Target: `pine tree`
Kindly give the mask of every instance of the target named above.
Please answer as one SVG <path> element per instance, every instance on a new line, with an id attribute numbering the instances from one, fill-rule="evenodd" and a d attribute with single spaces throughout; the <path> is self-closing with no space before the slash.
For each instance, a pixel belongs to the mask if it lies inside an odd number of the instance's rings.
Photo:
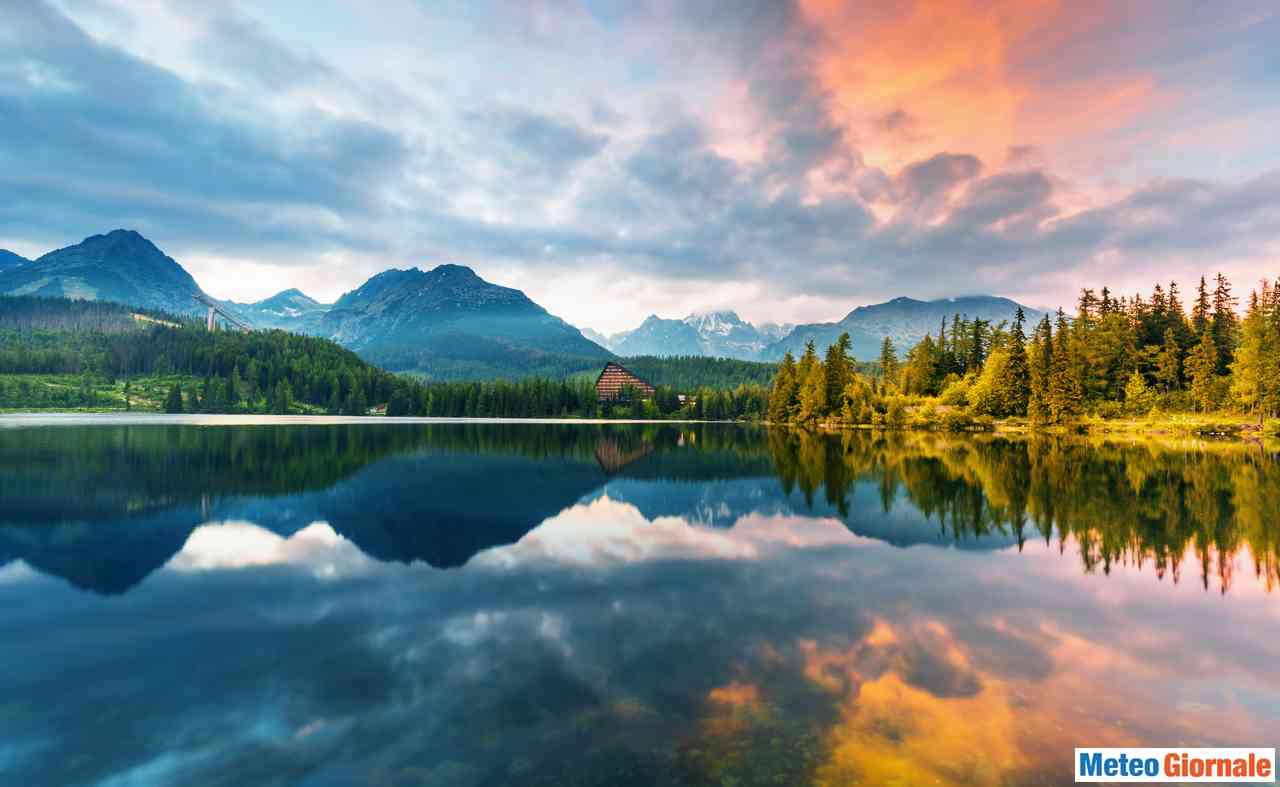
<path id="1" fill-rule="evenodd" d="M 1235 348 L 1238 319 L 1235 311 L 1238 301 L 1232 294 L 1230 283 L 1222 273 L 1216 275 L 1216 284 L 1213 299 L 1214 310 L 1211 325 L 1217 360 L 1216 374 L 1222 375 L 1227 373 Z"/>
<path id="2" fill-rule="evenodd" d="M 796 363 L 790 351 L 787 351 L 774 378 L 770 394 L 768 409 L 768 420 L 772 423 L 779 424 L 788 422 L 791 416 L 793 405 L 797 399 L 798 384 Z"/>
<path id="3" fill-rule="evenodd" d="M 801 393 L 806 382 L 810 378 L 810 374 L 813 367 L 821 363 L 817 357 L 814 340 L 810 339 L 806 343 L 804 352 L 796 364 L 796 373 L 797 395 L 792 404 L 791 416 L 794 420 L 798 417 Z"/>
<path id="4" fill-rule="evenodd" d="M 240 373 L 239 366 L 233 368 L 225 390 L 226 402 L 228 409 L 234 410 L 239 406 L 241 398 L 243 385 Z"/>
<path id="5" fill-rule="evenodd" d="M 292 409 L 293 396 L 290 386 L 282 379 L 277 383 L 272 396 L 271 409 L 274 414 L 289 414 Z"/>
<path id="6" fill-rule="evenodd" d="M 1083 394 L 1073 345 L 1075 340 L 1070 331 L 1064 312 L 1059 308 L 1057 315 L 1056 335 L 1052 360 L 1053 365 L 1047 402 L 1051 421 L 1060 424 L 1079 414 L 1082 408 Z"/>
<path id="7" fill-rule="evenodd" d="M 1260 421 L 1280 411 L 1280 319 L 1276 318 L 1280 288 L 1272 288 L 1268 282 L 1263 281 L 1260 294 L 1254 291 L 1247 315 L 1242 323 L 1240 340 L 1231 369 L 1232 376 L 1231 393 L 1234 400 L 1248 412 L 1257 414 Z"/>
<path id="8" fill-rule="evenodd" d="M 165 400 L 165 413 L 178 414 L 183 413 L 183 400 L 181 388 L 177 383 L 174 383 L 169 390 Z"/>
<path id="9" fill-rule="evenodd" d="M 901 375 L 904 391 L 909 394 L 936 395 L 939 391 L 940 378 L 939 374 L 937 349 L 931 336 L 927 334 L 908 354 L 906 364 Z"/>
<path id="10" fill-rule="evenodd" d="M 1045 423 L 1051 418 L 1048 404 L 1050 383 L 1053 369 L 1053 331 L 1048 316 L 1044 316 L 1033 334 L 1028 360 L 1029 374 L 1028 415 L 1035 423 Z"/>
<path id="11" fill-rule="evenodd" d="M 1021 416 L 1027 414 L 1030 389 L 1030 376 L 1024 329 L 1025 314 L 1020 305 L 1016 312 L 1013 328 L 1006 345 L 1008 360 L 999 382 L 999 391 L 1003 406 L 1003 414 L 1009 416 Z"/>
<path id="12" fill-rule="evenodd" d="M 976 372 L 981 370 L 985 362 L 989 345 L 989 332 L 990 322 L 975 318 L 969 327 L 968 353 L 965 366 L 966 372 Z"/>
<path id="13" fill-rule="evenodd" d="M 1193 306 L 1191 327 L 1196 338 L 1201 337 L 1209 324 L 1211 312 L 1211 301 L 1207 289 L 1207 284 L 1204 276 L 1200 277 L 1196 300 Z"/>
<path id="14" fill-rule="evenodd" d="M 348 403 L 348 415 L 357 416 L 364 416 L 368 414 L 369 404 L 363 386 L 357 385 L 352 391 Z M 478 408 L 478 415 L 489 416 L 493 414 L 491 407 Z M 642 401 L 642 397 L 638 396 L 631 397 L 633 402 L 637 402 Z"/>
<path id="15" fill-rule="evenodd" d="M 894 343 L 889 336 L 885 336 L 882 342 L 880 354 L 880 362 L 883 380 L 897 385 L 899 374 L 899 363 Z M 940 339 L 945 347 L 945 319 L 940 334 Z"/>
<path id="16" fill-rule="evenodd" d="M 1177 336 L 1173 328 L 1167 328 L 1164 335 L 1164 343 L 1156 359 L 1156 365 L 1155 378 L 1166 394 L 1180 387 L 1182 375 L 1181 350 L 1179 346 Z"/>
<path id="17" fill-rule="evenodd" d="M 953 314 L 950 346 L 944 343 L 939 345 L 938 350 L 939 358 L 938 379 L 943 379 L 951 373 L 960 374 L 964 372 L 964 354 L 962 337 L 967 333 L 967 324 L 959 314 Z"/>
<path id="18" fill-rule="evenodd" d="M 840 335 L 836 342 L 828 347 L 825 360 L 825 373 L 826 389 L 824 400 L 831 403 L 833 407 L 840 401 L 844 388 L 848 382 L 852 373 L 852 366 L 848 354 L 851 347 L 851 339 L 846 331 Z"/>
<path id="19" fill-rule="evenodd" d="M 1216 404 L 1216 386 L 1218 359 L 1217 346 L 1211 325 L 1203 334 L 1199 343 L 1188 358 L 1187 365 L 1191 391 L 1198 408 L 1202 411 L 1212 410 Z"/>
<path id="20" fill-rule="evenodd" d="M 1139 370 L 1134 369 L 1125 387 L 1125 401 L 1126 407 L 1133 415 L 1147 415 L 1153 407 L 1153 394 L 1147 384 L 1145 378 Z"/>
<path id="21" fill-rule="evenodd" d="M 811 423 L 822 418 L 826 414 L 827 390 L 827 383 L 825 371 L 823 365 L 816 361 L 807 365 L 807 369 L 800 384 L 799 401 L 796 418 L 800 423 Z"/>
<path id="22" fill-rule="evenodd" d="M 1173 329 L 1178 346 L 1184 349 L 1188 347 L 1194 339 L 1189 326 L 1184 308 L 1179 296 L 1179 289 L 1177 283 L 1171 281 L 1169 285 L 1168 312 L 1165 329 Z"/>

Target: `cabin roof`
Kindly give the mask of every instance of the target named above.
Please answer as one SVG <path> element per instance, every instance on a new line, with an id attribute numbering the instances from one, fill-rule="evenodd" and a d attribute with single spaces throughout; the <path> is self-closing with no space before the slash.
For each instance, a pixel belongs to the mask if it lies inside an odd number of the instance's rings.
<path id="1" fill-rule="evenodd" d="M 608 361 L 605 365 L 595 381 L 595 385 L 598 386 L 601 380 L 611 367 L 615 368 L 626 374 L 646 386 L 654 389 L 653 385 L 633 372 L 627 369 L 619 363 L 612 361 Z"/>

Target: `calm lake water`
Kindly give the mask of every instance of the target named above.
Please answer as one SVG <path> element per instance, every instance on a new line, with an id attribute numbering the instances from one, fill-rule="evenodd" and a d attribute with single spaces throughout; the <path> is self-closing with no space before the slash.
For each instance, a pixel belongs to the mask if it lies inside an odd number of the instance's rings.
<path id="1" fill-rule="evenodd" d="M 0 428 L 0 783 L 28 785 L 848 785 L 1070 784 L 1074 745 L 1277 745 L 1280 732 L 1280 456 L 1252 445 L 1113 446 L 1057 439 L 1027 441 L 861 433 L 823 438 L 737 426 L 541 424 L 124 425 L 118 423 Z"/>

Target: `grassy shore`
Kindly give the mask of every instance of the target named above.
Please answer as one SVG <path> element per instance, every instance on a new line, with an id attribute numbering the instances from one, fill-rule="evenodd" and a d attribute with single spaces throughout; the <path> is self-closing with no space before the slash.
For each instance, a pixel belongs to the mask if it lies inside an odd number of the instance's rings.
<path id="1" fill-rule="evenodd" d="M 175 383 L 185 393 L 190 387 L 201 388 L 203 378 L 181 375 L 153 375 L 111 380 L 105 378 L 54 374 L 0 374 L 0 413 L 59 412 L 92 413 L 135 412 L 163 412 L 166 397 Z M 291 411 L 301 414 L 324 413 L 323 409 L 294 401 Z M 253 406 L 243 405 L 240 412 L 262 411 L 266 405 L 260 398 Z"/>
<path id="2" fill-rule="evenodd" d="M 894 429 L 956 433 L 966 432 L 1011 435 L 1056 434 L 1061 435 L 1094 435 L 1107 437 L 1229 439 L 1247 440 L 1280 439 L 1280 419 L 1271 419 L 1261 426 L 1256 416 L 1229 412 L 1193 413 L 1154 413 L 1139 417 L 1108 417 L 1086 415 L 1067 423 L 1054 425 L 1036 424 L 1025 418 L 996 419 L 971 417 L 958 408 L 931 406 L 908 408 L 901 423 L 851 424 L 837 421 L 823 422 L 814 425 L 818 430 L 827 431 Z"/>
<path id="3" fill-rule="evenodd" d="M 1266 433 L 1275 436 L 1280 422 L 1273 421 L 1269 424 L 1260 425 L 1256 416 L 1225 412 L 1211 413 L 1183 413 L 1155 414 L 1139 417 L 1105 418 L 1088 415 L 1067 426 L 1036 426 L 1024 419 L 1010 419 L 997 422 L 997 432 L 1067 432 L 1109 435 L 1129 435 L 1178 436 L 1260 438 Z"/>

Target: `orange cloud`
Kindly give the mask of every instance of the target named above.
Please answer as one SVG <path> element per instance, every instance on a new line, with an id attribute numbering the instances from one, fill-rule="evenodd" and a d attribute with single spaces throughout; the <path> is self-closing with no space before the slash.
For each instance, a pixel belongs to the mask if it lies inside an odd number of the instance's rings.
<path id="1" fill-rule="evenodd" d="M 1213 708 L 1163 694 L 1169 702 L 1152 701 L 1177 684 L 1176 676 L 1105 643 L 1094 642 L 1047 625 L 1042 632 L 1019 632 L 1000 620 L 992 626 L 1012 638 L 1049 636 L 1053 669 L 1041 678 L 1003 674 L 982 663 L 952 628 L 934 619 L 893 624 L 880 620 L 863 640 L 848 648 L 823 648 L 808 640 L 797 643 L 806 676 L 818 687 L 839 698 L 842 718 L 826 732 L 824 761 L 815 774 L 815 784 L 923 784 L 956 785 L 1036 781 L 1070 769 L 1063 755 L 1074 744 L 1137 745 L 1154 740 L 1202 740 L 1210 729 L 1217 738 L 1248 737 L 1258 718 L 1237 701 Z M 976 676 L 972 690 L 939 694 L 909 680 L 913 660 L 926 651 L 941 665 Z M 1099 685 L 1111 686 L 1111 691 L 1098 692 Z"/>
<path id="2" fill-rule="evenodd" d="M 825 43 L 815 59 L 816 76 L 832 98 L 832 107 L 868 163 L 892 171 L 941 151 L 975 153 L 989 165 L 1001 165 L 1016 146 L 1033 145 L 1049 150 L 1052 157 L 1078 163 L 1097 159 L 1083 150 L 1093 138 L 1128 125 L 1161 100 L 1150 73 L 1100 72 L 1081 62 L 1090 56 L 1084 43 L 1107 25 L 1106 10 L 1050 0 L 938 0 L 904 4 L 852 4 L 835 0 L 801 0 L 806 19 L 825 33 Z"/>
<path id="3" fill-rule="evenodd" d="M 735 681 L 723 686 L 713 688 L 708 694 L 708 698 L 711 702 L 723 705 L 740 706 L 755 705 L 759 703 L 759 688 L 753 684 L 740 683 Z"/>

